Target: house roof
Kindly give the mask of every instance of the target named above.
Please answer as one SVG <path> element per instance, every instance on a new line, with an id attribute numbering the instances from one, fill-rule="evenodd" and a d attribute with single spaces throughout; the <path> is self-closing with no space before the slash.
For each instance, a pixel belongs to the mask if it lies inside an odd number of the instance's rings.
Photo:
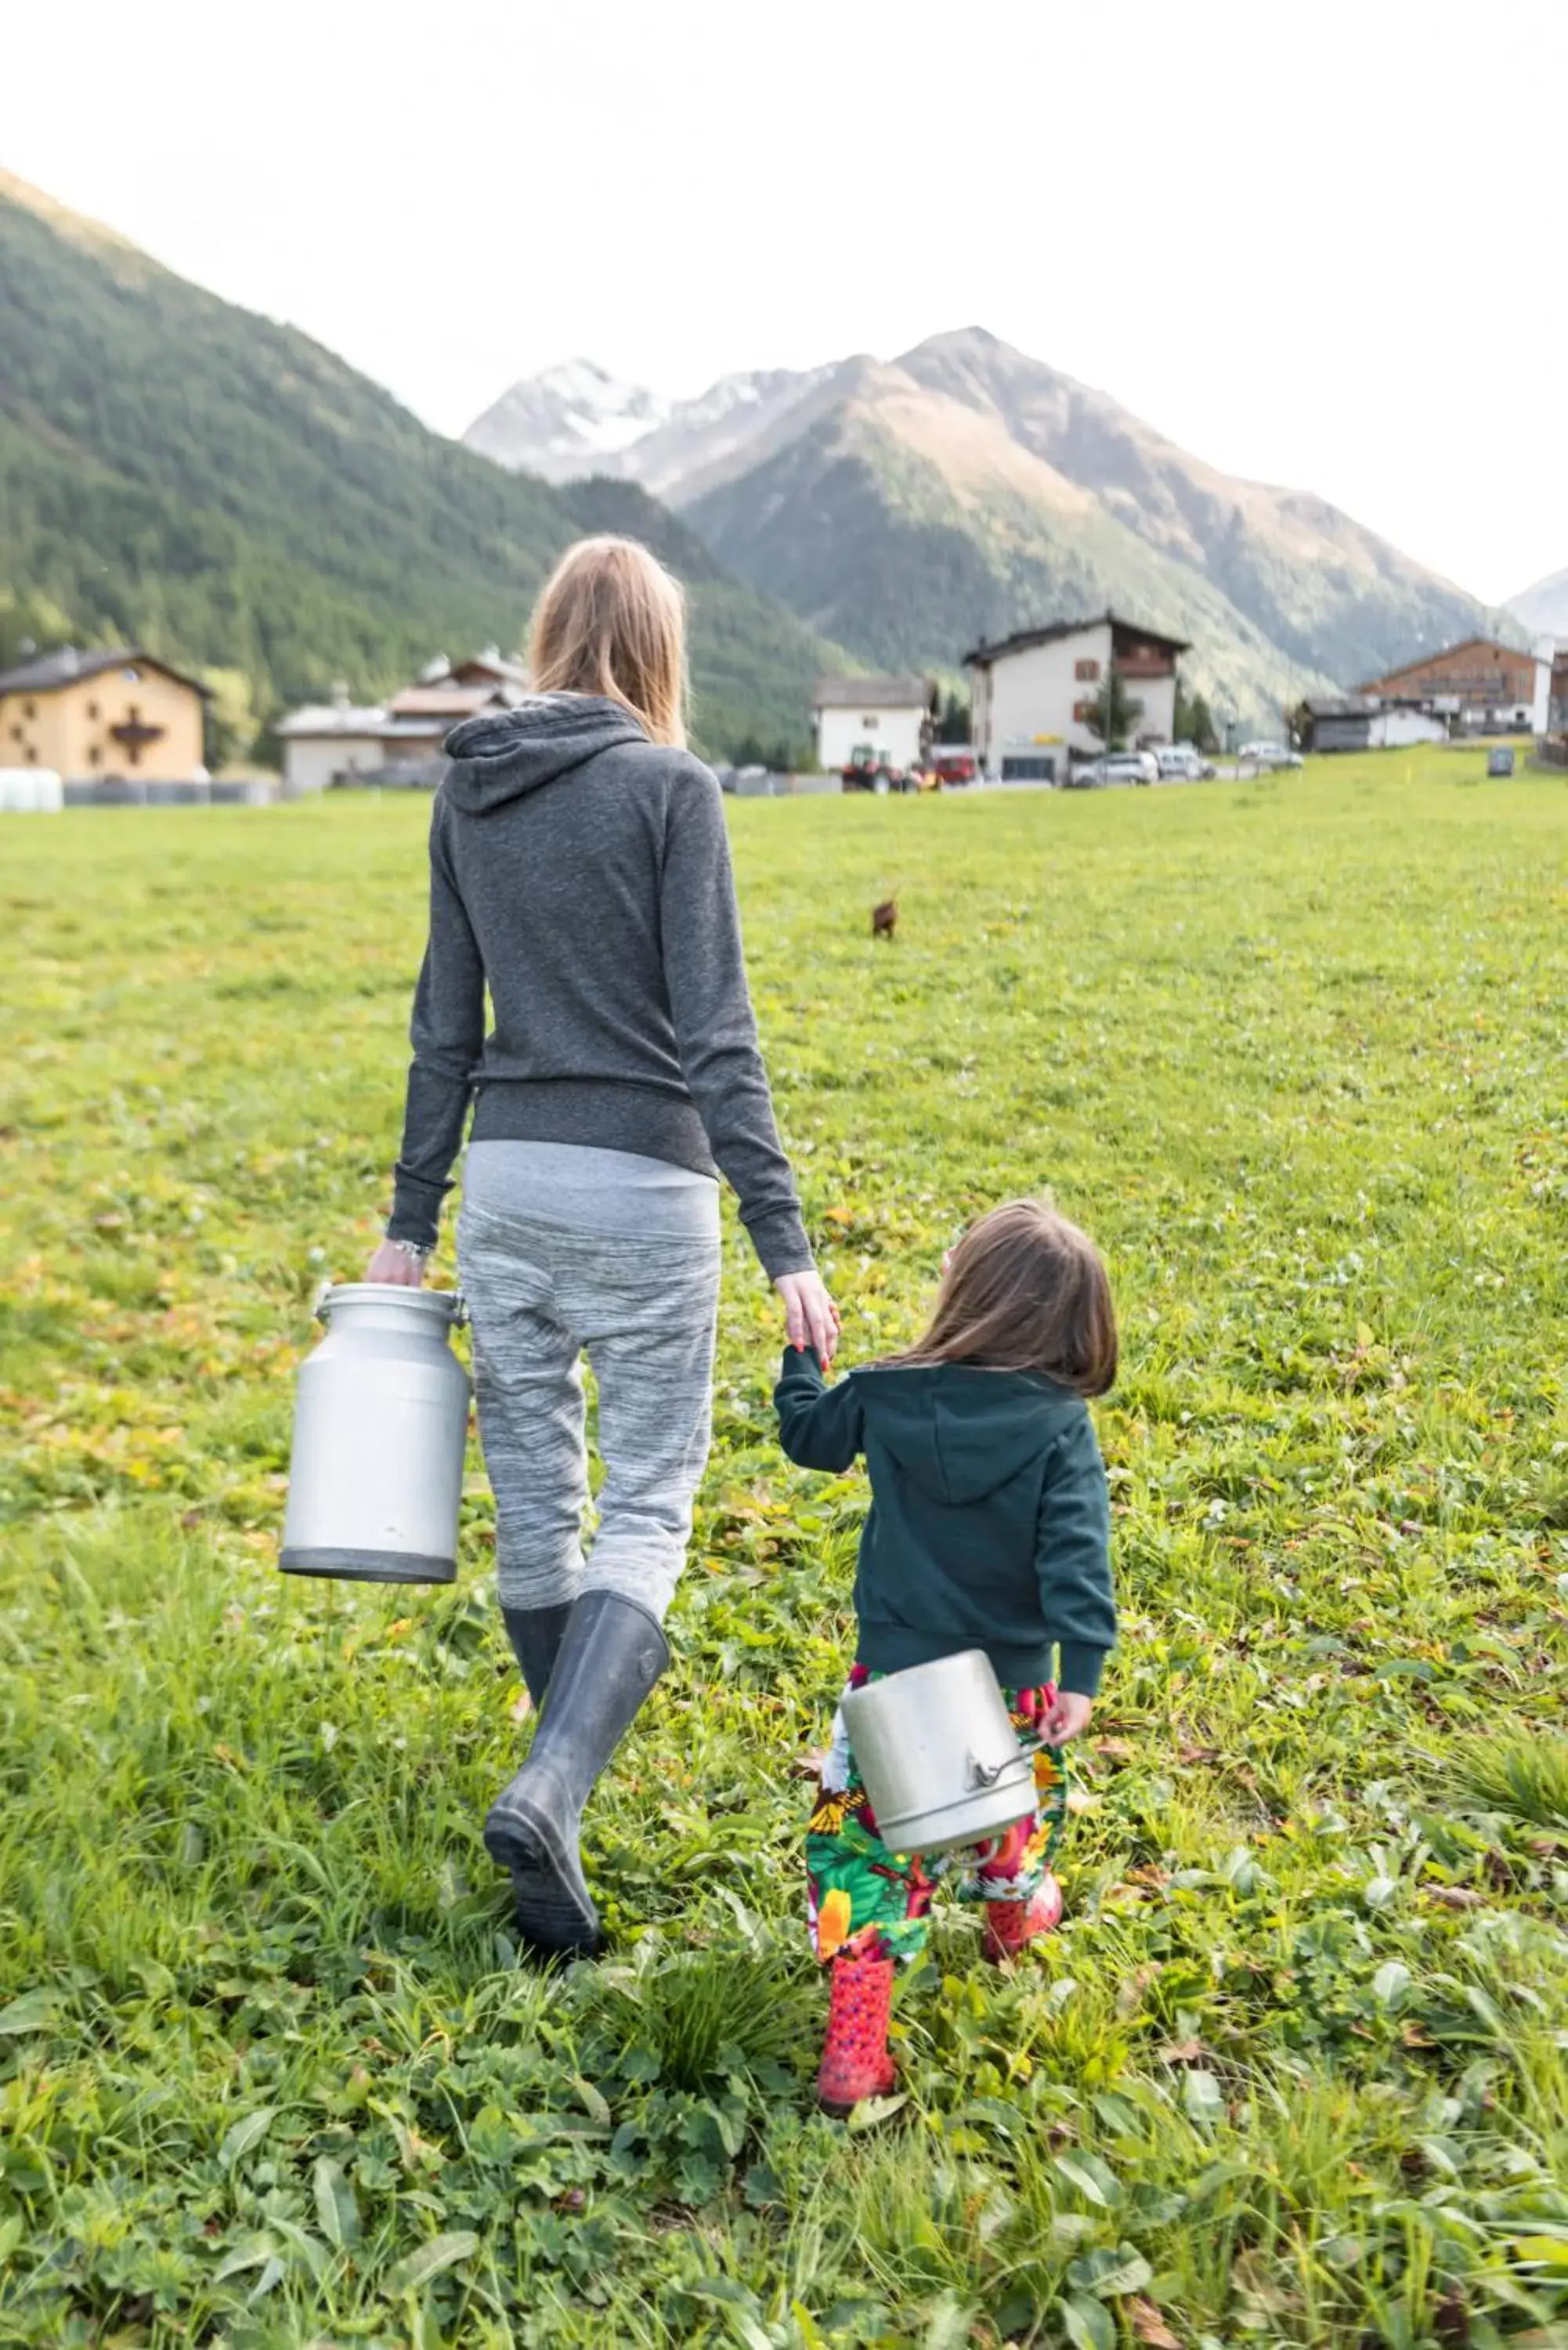
<path id="1" fill-rule="evenodd" d="M 930 681 L 917 674 L 822 678 L 815 689 L 813 707 L 817 710 L 861 707 L 868 709 L 926 708 L 931 701 Z"/>
<path id="2" fill-rule="evenodd" d="M 500 689 L 493 685 L 458 686 L 414 686 L 398 692 L 388 705 L 392 715 L 399 718 L 420 717 L 458 719 L 505 700 Z"/>
<path id="3" fill-rule="evenodd" d="M 1177 653 L 1191 649 L 1188 640 L 1179 639 L 1107 609 L 1103 612 L 1022 630 L 994 643 L 983 642 L 962 657 L 962 667 L 990 667 L 995 660 L 1106 625 Z"/>
<path id="4" fill-rule="evenodd" d="M 302 706 L 276 723 L 272 731 L 276 736 L 286 739 L 380 735 L 387 731 L 389 720 L 385 706 L 357 706 L 336 704 Z"/>
<path id="5" fill-rule="evenodd" d="M 151 668 L 206 699 L 212 699 L 210 688 L 159 658 L 134 648 L 80 650 L 67 645 L 0 674 L 0 694 L 59 691 L 114 669 L 134 666 Z"/>
<path id="6" fill-rule="evenodd" d="M 1376 693 L 1400 680 L 1429 673 L 1437 663 L 1449 660 L 1458 655 L 1477 650 L 1492 654 L 1499 663 L 1521 664 L 1532 662 L 1532 655 L 1528 651 L 1479 637 L 1471 637 L 1419 657 L 1362 684 L 1357 691 L 1363 693 Z"/>
<path id="7" fill-rule="evenodd" d="M 451 664 L 449 676 L 460 683 L 472 675 L 487 676 L 499 681 L 526 688 L 530 674 L 521 662 L 504 656 L 492 648 Z"/>

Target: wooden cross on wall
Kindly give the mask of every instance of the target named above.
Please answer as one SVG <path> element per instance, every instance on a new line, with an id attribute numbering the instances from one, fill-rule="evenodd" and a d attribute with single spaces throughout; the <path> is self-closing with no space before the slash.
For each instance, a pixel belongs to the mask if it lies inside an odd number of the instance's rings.
<path id="1" fill-rule="evenodd" d="M 108 732 L 126 751 L 131 766 L 138 764 L 143 748 L 162 738 L 166 731 L 164 727 L 141 722 L 137 705 L 131 705 L 126 720 L 110 727 Z"/>

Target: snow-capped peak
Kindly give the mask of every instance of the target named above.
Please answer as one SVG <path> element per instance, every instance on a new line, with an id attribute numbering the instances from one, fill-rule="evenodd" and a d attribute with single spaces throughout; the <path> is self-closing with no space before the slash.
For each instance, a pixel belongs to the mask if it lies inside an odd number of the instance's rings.
<path id="1" fill-rule="evenodd" d="M 670 404 L 646 388 L 624 381 L 589 359 L 577 357 L 514 384 L 463 436 L 470 445 L 508 465 L 524 467 L 553 480 L 568 480 L 600 469 L 596 461 L 616 457 L 666 420 Z"/>

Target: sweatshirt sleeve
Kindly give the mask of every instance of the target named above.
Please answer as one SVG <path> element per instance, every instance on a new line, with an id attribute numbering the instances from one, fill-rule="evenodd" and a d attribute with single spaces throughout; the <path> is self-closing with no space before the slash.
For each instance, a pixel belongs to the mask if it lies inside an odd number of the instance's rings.
<path id="1" fill-rule="evenodd" d="M 747 984 L 722 795 L 716 779 L 695 760 L 671 791 L 662 869 L 660 914 L 663 964 L 682 1070 L 719 1167 L 738 1196 L 741 1215 L 768 1277 L 811 1269 L 813 1261 L 790 1167 L 780 1143 Z"/>
<path id="2" fill-rule="evenodd" d="M 802 1467 L 836 1471 L 848 1469 L 864 1447 L 864 1418 L 856 1381 L 848 1377 L 827 1388 L 815 1349 L 784 1349 L 783 1367 L 774 1395 L 782 1447 L 788 1458 Z"/>
<path id="3" fill-rule="evenodd" d="M 430 842 L 430 931 L 410 1022 L 412 1060 L 409 1074 L 401 1151 L 394 1171 L 394 1201 L 387 1234 L 429 1248 L 437 1239 L 441 1205 L 459 1149 L 484 1033 L 484 972 L 480 951 L 452 871 L 439 794 L 432 815 Z"/>
<path id="4" fill-rule="evenodd" d="M 1116 1642 L 1116 1621 L 1110 1565 L 1108 1484 L 1092 1421 L 1085 1409 L 1061 1436 L 1049 1457 L 1042 1498 L 1037 1548 L 1037 1572 L 1045 1625 L 1059 1648 L 1059 1686 L 1092 1698 L 1097 1691 L 1106 1657 Z"/>

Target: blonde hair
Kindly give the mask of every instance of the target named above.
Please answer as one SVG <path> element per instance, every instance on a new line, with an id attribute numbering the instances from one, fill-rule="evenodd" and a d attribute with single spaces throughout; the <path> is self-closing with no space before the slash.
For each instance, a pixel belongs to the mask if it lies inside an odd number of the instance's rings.
<path id="1" fill-rule="evenodd" d="M 538 598 L 531 626 L 529 659 L 535 691 L 593 694 L 614 700 L 630 712 L 654 743 L 684 747 L 686 686 L 684 597 L 680 584 L 640 543 L 623 537 L 606 536 L 579 540 L 564 554 Z"/>
<path id="2" fill-rule="evenodd" d="M 915 1347 L 894 1361 L 904 1367 L 961 1363 L 994 1370 L 1034 1370 L 1086 1397 L 1105 1394 L 1116 1379 L 1118 1347 L 1114 1305 L 1105 1264 L 1090 1238 L 1044 1201 L 1026 1200 L 1006 1203 L 983 1217 L 967 1232 L 950 1253 L 930 1325 Z"/>

